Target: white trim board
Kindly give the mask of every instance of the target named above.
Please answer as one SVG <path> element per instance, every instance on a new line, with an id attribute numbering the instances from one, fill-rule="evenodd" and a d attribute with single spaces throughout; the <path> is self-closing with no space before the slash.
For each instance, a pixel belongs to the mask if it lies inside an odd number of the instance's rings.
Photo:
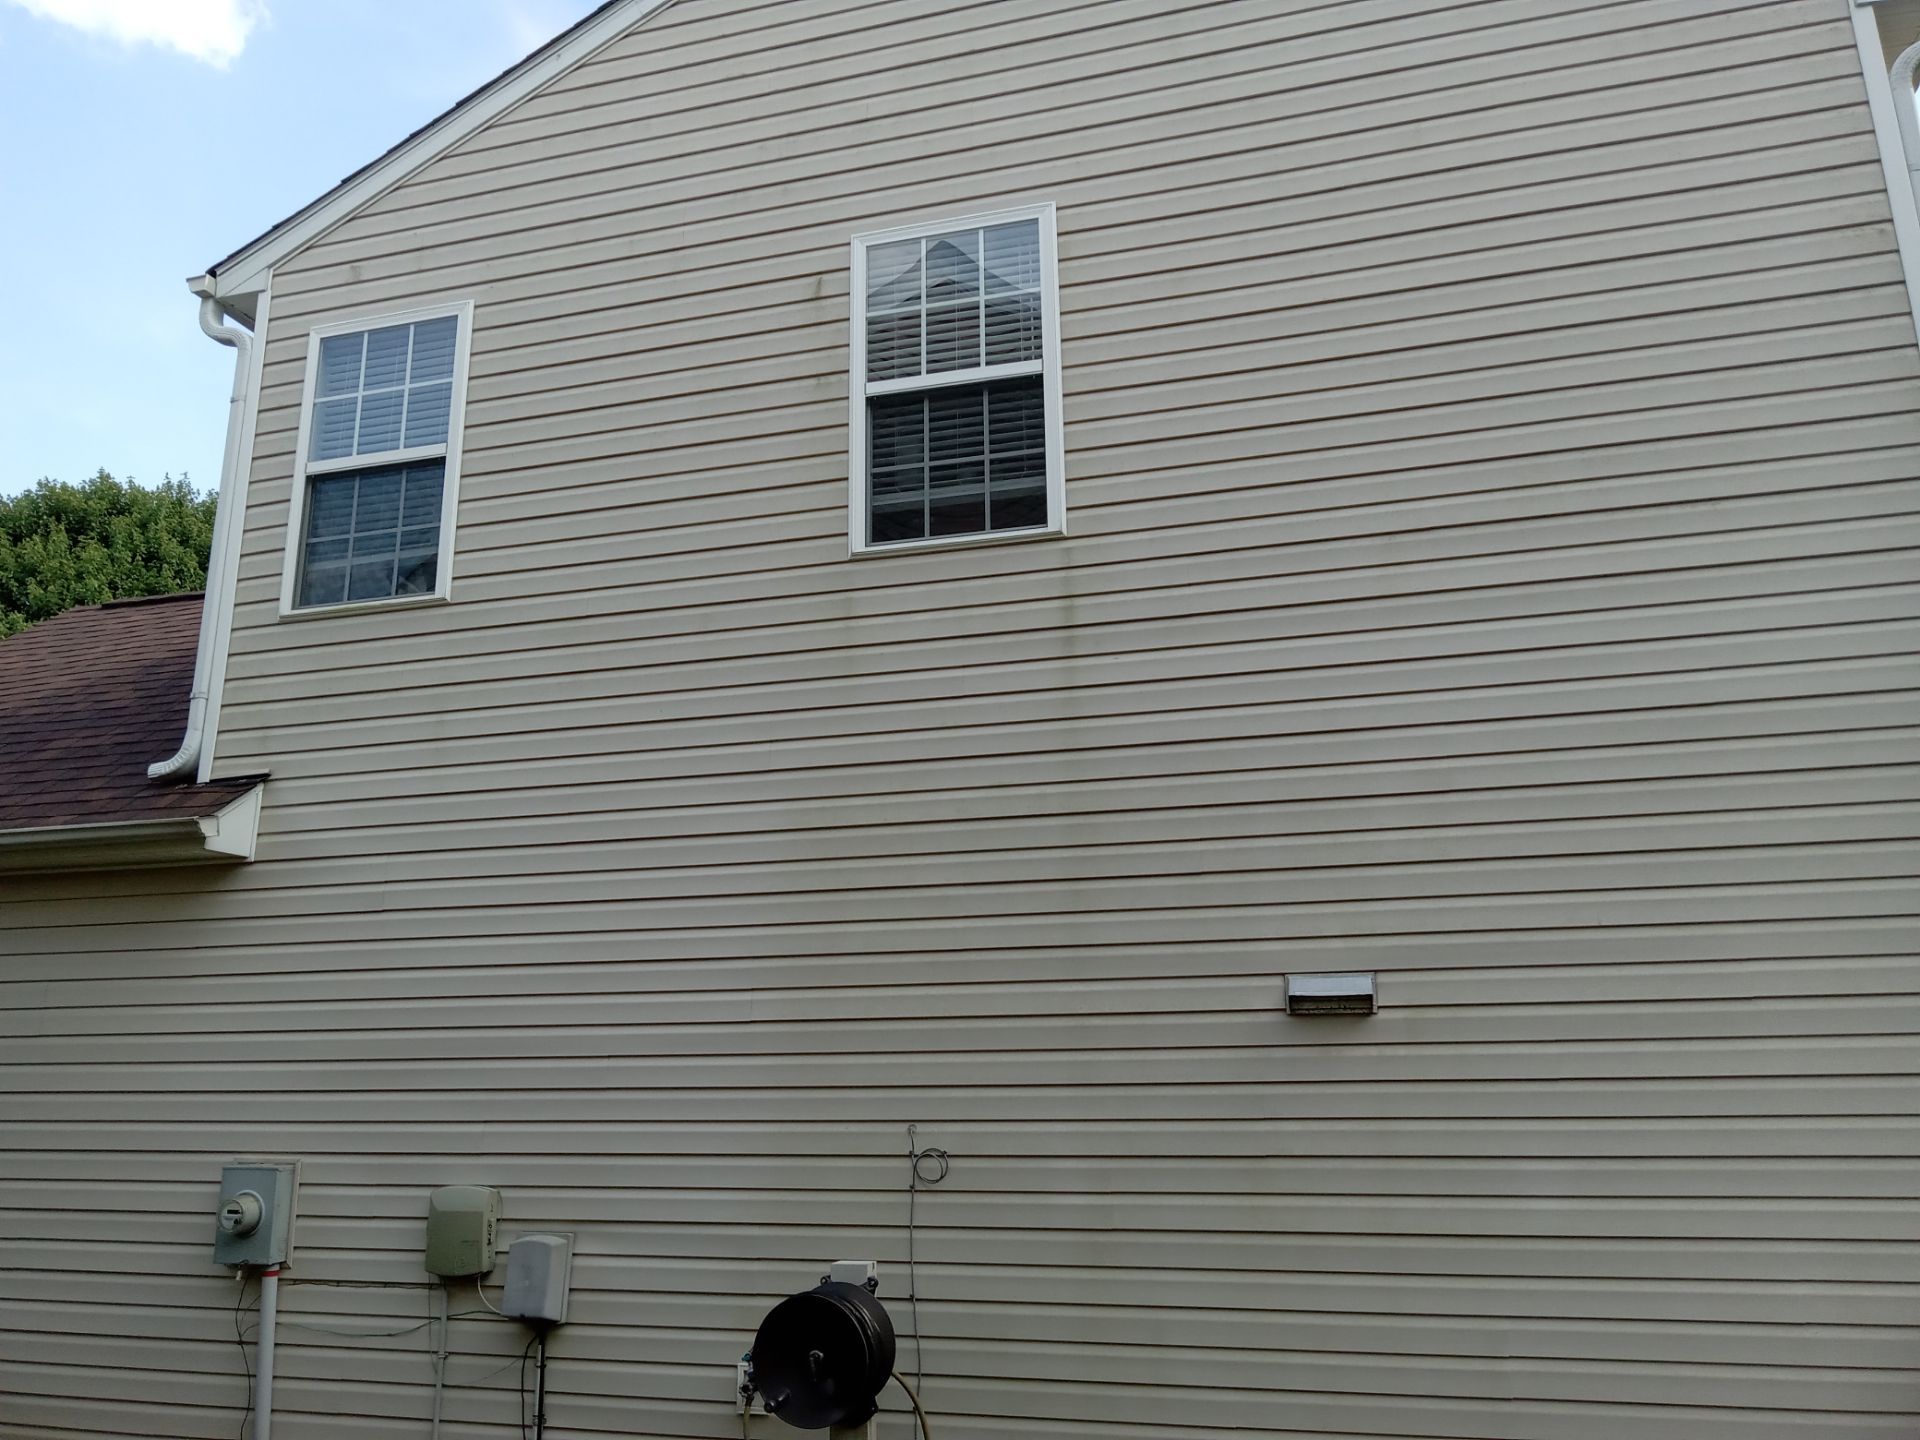
<path id="1" fill-rule="evenodd" d="M 579 63 L 667 8 L 675 0 L 612 0 L 572 29 L 505 72 L 295 214 L 208 269 L 216 298 L 238 300 L 262 291 L 274 266 L 375 200 Z"/>

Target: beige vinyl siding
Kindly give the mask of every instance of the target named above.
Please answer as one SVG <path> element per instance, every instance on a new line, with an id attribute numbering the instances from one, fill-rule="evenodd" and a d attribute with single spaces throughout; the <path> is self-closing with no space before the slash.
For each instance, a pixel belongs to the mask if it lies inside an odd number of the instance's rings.
<path id="1" fill-rule="evenodd" d="M 217 772 L 271 771 L 257 863 L 231 872 L 44 877 L 0 891 L 0 1435 L 231 1436 L 244 1398 L 230 1284 L 209 1262 L 212 1182 L 234 1154 L 304 1157 L 296 1279 L 283 1293 L 279 1437 L 425 1435 L 430 1332 L 356 1339 L 296 1327 L 410 1328 L 430 1302 L 417 1268 L 429 1187 L 499 1184 L 506 1230 L 577 1233 L 573 1320 L 552 1345 L 555 1434 L 728 1440 L 733 1366 L 765 1306 L 841 1257 L 876 1257 L 904 1333 L 907 1126 L 954 1155 L 951 1179 L 916 1202 L 926 1398 L 945 1440 L 1620 1440 L 1910 1440 L 1920 1416 L 1920 966 L 1915 966 L 1920 360 L 1843 0 L 678 1 L 277 268 Z M 1043 199 L 1059 205 L 1070 537 L 907 556 L 846 559 L 847 238 L 857 231 Z M 476 303 L 452 605 L 284 623 L 275 615 L 308 329 L 466 297 Z M 519 1332 L 477 1316 L 453 1322 L 448 1437 L 514 1437 Z M 1377 969 L 1383 1010 L 1366 1022 L 1289 1020 L 1278 1012 L 1288 970 Z"/>

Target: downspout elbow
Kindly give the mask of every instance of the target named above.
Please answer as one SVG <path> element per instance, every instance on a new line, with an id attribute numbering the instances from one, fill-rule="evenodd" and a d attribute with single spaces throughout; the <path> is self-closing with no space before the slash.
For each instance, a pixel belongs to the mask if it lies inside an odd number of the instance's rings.
<path id="1" fill-rule="evenodd" d="M 1915 109 L 1916 78 L 1920 71 L 1920 44 L 1914 44 L 1900 53 L 1890 67 L 1889 79 L 1895 102 L 1896 118 L 1905 154 L 1906 168 L 1920 186 L 1920 112 Z"/>
<path id="2" fill-rule="evenodd" d="M 169 780 L 196 770 L 204 741 L 211 685 L 210 658 L 217 633 L 219 607 L 216 598 L 225 582 L 225 539 L 234 521 L 233 510 L 247 387 L 251 371 L 253 336 L 243 329 L 223 323 L 217 299 L 200 289 L 199 326 L 210 339 L 235 349 L 234 377 L 230 395 L 227 433 L 216 497 L 215 525 L 210 548 L 195 666 L 184 737 L 174 755 L 148 766 L 149 779 Z"/>

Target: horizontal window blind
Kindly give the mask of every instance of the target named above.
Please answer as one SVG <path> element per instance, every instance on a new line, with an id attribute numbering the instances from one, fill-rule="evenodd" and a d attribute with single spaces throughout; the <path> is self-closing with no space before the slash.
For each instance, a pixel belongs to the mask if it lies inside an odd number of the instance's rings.
<path id="1" fill-rule="evenodd" d="M 871 539 L 878 543 L 1034 527 L 1046 524 L 1046 469 L 1043 389 L 1038 377 L 874 398 L 869 404 L 871 511 Z"/>
<path id="2" fill-rule="evenodd" d="M 308 458 L 320 461 L 446 444 L 448 434 L 458 329 L 457 317 L 447 316 L 412 324 L 328 337 L 322 340 Z"/>
<path id="3" fill-rule="evenodd" d="M 443 460 L 409 465 L 396 465 L 315 477 L 310 484 L 297 603 L 304 607 L 433 592 L 436 586 L 445 465 Z"/>

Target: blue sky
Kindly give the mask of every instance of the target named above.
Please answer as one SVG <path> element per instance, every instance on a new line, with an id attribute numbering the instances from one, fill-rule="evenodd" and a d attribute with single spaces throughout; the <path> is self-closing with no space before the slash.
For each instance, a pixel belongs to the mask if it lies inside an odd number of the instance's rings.
<path id="1" fill-rule="evenodd" d="M 7 276 L 6 339 L 0 353 L 0 494 L 18 491 L 44 476 L 77 481 L 101 468 L 149 481 L 186 472 L 204 489 L 217 483 L 232 355 L 200 334 L 184 280 L 267 228 L 597 6 L 590 0 L 0 0 L 0 272 Z"/>

